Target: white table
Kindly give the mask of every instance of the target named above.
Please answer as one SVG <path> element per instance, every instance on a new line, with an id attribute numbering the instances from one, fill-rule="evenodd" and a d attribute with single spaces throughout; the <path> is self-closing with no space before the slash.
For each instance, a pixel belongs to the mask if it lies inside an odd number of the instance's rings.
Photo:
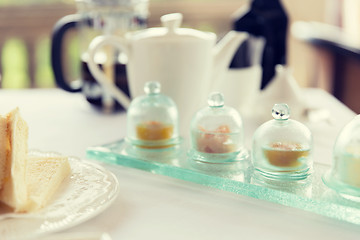
<path id="1" fill-rule="evenodd" d="M 115 239 L 226 239 L 360 239 L 360 226 L 354 225 L 300 210 L 187 182 L 121 166 L 106 165 L 106 167 L 115 173 L 120 183 L 120 194 L 114 203 L 105 211 L 89 221 L 67 230 L 65 232 L 107 232 Z M 72 94 L 56 89 L 37 90 L 0 90 L 0 114 L 4 114 L 18 105 L 22 115 L 29 125 L 29 147 L 46 151 L 54 151 L 83 158 L 85 158 L 86 147 L 112 142 L 125 136 L 126 118 L 125 113 L 105 115 L 96 111 L 90 107 L 81 94 Z M 314 135 L 315 145 L 314 160 L 331 164 L 331 151 L 336 137 L 343 126 L 356 115 L 327 93 L 316 89 L 307 89 L 304 93 L 315 106 L 329 109 L 332 117 L 331 125 L 321 122 L 308 124 Z M 246 143 L 249 147 L 251 136 L 257 126 L 245 120 L 247 139 Z"/>

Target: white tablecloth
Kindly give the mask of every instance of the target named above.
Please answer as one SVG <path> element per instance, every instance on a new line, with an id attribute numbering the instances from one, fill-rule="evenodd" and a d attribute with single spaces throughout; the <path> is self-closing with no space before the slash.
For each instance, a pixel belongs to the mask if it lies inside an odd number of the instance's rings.
<path id="1" fill-rule="evenodd" d="M 111 165 L 105 165 L 118 177 L 120 184 L 120 195 L 106 211 L 86 222 L 65 231 L 68 232 L 107 232 L 115 239 L 224 239 L 360 239 L 360 226 L 354 225 L 300 210 L 195 184 L 134 169 Z M 0 90 L 0 114 L 4 114 L 15 107 L 19 106 L 22 116 L 29 124 L 29 147 L 45 151 L 53 151 L 84 158 L 87 147 L 111 142 L 126 136 L 126 115 L 122 113 L 108 115 L 100 113 L 90 107 L 81 94 L 71 94 L 58 89 L 38 89 L 36 90 Z M 314 157 L 315 161 L 331 164 L 331 152 L 336 137 L 343 126 L 354 117 L 354 113 L 324 91 L 316 89 L 307 89 L 304 94 L 314 106 L 328 109 L 331 113 L 331 123 L 325 122 L 307 123 L 314 135 L 315 148 Z M 246 143 L 249 148 L 252 134 L 257 125 L 245 118 Z"/>

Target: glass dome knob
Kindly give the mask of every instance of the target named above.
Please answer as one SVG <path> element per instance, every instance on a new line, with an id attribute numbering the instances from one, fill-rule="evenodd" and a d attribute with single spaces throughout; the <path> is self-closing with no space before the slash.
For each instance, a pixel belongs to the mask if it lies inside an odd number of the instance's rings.
<path id="1" fill-rule="evenodd" d="M 147 82 L 144 87 L 144 90 L 147 95 L 152 94 L 156 94 L 160 93 L 161 89 L 161 84 L 158 82 Z"/>
<path id="2" fill-rule="evenodd" d="M 220 107 L 224 106 L 224 98 L 223 94 L 222 94 L 218 92 L 214 92 L 210 94 L 208 99 L 208 103 L 209 107 Z"/>
<path id="3" fill-rule="evenodd" d="M 285 120 L 289 119 L 290 115 L 290 109 L 288 105 L 286 104 L 275 104 L 272 109 L 272 117 L 273 115 L 274 119 L 281 120 Z"/>

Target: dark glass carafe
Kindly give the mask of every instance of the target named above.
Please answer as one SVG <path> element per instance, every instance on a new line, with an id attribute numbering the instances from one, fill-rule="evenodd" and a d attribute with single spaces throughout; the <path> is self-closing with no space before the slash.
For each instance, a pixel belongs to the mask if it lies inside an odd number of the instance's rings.
<path id="1" fill-rule="evenodd" d="M 261 64 L 263 69 L 262 81 L 261 88 L 263 89 L 271 80 L 275 73 L 275 66 L 278 64 L 286 65 L 286 43 L 288 20 L 287 14 L 279 0 L 253 0 L 248 8 L 238 12 L 238 13 L 233 20 L 233 30 L 246 32 L 255 37 L 263 37 L 265 40 Z M 244 52 L 249 53 L 249 49 L 251 38 L 250 38 L 240 46 L 232 61 L 230 68 L 238 68 L 247 67 L 248 63 L 244 62 Z"/>

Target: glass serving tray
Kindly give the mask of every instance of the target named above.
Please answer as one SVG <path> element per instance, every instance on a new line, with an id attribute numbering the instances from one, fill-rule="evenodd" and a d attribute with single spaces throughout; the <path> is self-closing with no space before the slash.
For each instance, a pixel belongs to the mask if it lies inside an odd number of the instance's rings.
<path id="1" fill-rule="evenodd" d="M 283 181 L 267 179 L 259 176 L 253 171 L 249 158 L 234 162 L 229 162 L 224 164 L 197 162 L 188 157 L 186 142 L 182 141 L 180 145 L 176 147 L 165 149 L 143 149 L 133 147 L 124 140 L 120 140 L 113 143 L 87 148 L 87 158 L 138 169 L 208 186 L 242 195 L 248 196 L 300 209 L 355 224 L 360 224 L 360 203 L 359 199 L 354 199 L 341 195 L 324 185 L 322 178 L 325 173 L 330 169 L 330 166 L 315 163 L 311 174 L 307 179 L 299 181 Z"/>

